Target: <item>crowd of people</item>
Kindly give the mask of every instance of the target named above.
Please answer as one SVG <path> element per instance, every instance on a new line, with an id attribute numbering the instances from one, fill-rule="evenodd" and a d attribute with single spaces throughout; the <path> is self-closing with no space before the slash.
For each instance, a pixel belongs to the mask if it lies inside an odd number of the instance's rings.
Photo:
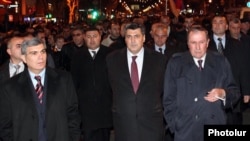
<path id="1" fill-rule="evenodd" d="M 117 19 L 100 21 L 93 24 L 79 23 L 72 25 L 61 25 L 53 23 L 40 23 L 33 26 L 23 26 L 24 30 L 14 30 L 1 39 L 0 50 L 0 141 L 6 141 L 10 140 L 17 141 L 31 140 L 40 141 L 110 141 L 110 133 L 114 131 L 115 141 L 185 141 L 189 140 L 204 141 L 204 125 L 214 124 L 225 125 L 243 125 L 243 111 L 249 108 L 250 90 L 250 60 L 249 56 L 250 50 L 250 21 L 246 19 L 240 19 L 236 16 L 228 18 L 224 13 L 205 18 L 195 17 L 190 15 L 182 16 L 177 20 L 167 15 L 163 15 L 152 19 L 146 16 L 137 16 L 130 19 Z"/>

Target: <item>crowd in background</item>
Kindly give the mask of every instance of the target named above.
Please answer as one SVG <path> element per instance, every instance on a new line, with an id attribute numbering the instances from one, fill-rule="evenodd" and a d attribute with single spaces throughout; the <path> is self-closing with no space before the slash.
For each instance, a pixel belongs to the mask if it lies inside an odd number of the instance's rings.
<path id="1" fill-rule="evenodd" d="M 18 64 L 22 61 L 19 56 L 10 50 L 10 44 L 16 42 L 20 45 L 23 40 L 27 40 L 33 37 L 40 39 L 46 45 L 47 59 L 47 66 L 52 68 L 59 69 L 71 72 L 78 95 L 81 110 L 80 111 L 85 132 L 91 138 L 91 132 L 93 128 L 101 128 L 112 129 L 112 117 L 111 115 L 112 95 L 107 76 L 104 75 L 98 76 L 98 74 L 106 73 L 106 64 L 100 61 L 98 65 L 100 68 L 92 73 L 90 69 L 84 73 L 79 70 L 85 70 L 85 67 L 94 67 L 82 56 L 84 53 L 83 48 L 90 48 L 94 44 L 90 38 L 89 41 L 85 34 L 98 29 L 100 36 L 100 47 L 108 49 L 103 51 L 103 55 L 101 59 L 104 61 L 109 53 L 126 48 L 125 37 L 125 27 L 131 22 L 144 25 L 146 29 L 145 34 L 145 40 L 142 47 L 151 49 L 163 54 L 166 58 L 167 63 L 174 54 L 182 53 L 189 50 L 187 42 L 188 31 L 192 26 L 201 25 L 208 31 L 210 40 L 208 50 L 217 51 L 217 37 L 222 37 L 222 44 L 224 47 L 222 54 L 227 58 L 231 67 L 234 79 L 241 92 L 240 100 L 229 108 L 225 110 L 227 114 L 227 124 L 243 124 L 243 111 L 249 108 L 250 86 L 250 60 L 249 56 L 250 50 L 250 19 L 241 19 L 236 15 L 228 15 L 214 15 L 203 17 L 189 15 L 181 16 L 177 19 L 166 15 L 162 15 L 158 17 L 138 16 L 131 18 L 104 20 L 89 24 L 85 22 L 71 24 L 71 25 L 48 22 L 40 22 L 33 24 L 25 24 L 16 26 L 11 30 L 5 33 L 1 33 L 0 54 L 0 62 L 1 68 L 9 63 L 9 59 L 16 60 Z M 92 93 L 90 89 L 97 86 L 103 88 L 98 93 L 105 93 L 107 97 L 100 97 L 96 99 L 89 95 L 82 97 L 78 94 L 86 92 Z M 173 134 L 167 129 L 165 140 L 173 140 Z M 5 83 L 6 79 L 0 74 L 0 83 Z M 92 82 L 92 76 L 98 77 L 98 82 Z M 25 65 L 21 65 L 21 70 L 24 70 Z M 15 74 L 9 74 L 11 78 Z M 103 122 L 97 122 L 102 118 Z M 96 36 L 91 34 L 88 36 Z M 80 79 L 85 80 L 84 83 Z M 88 101 L 88 98 L 93 100 Z M 98 107 L 99 104 L 103 107 Z M 89 141 L 86 136 L 86 141 Z M 84 101 L 82 104 L 80 100 Z M 94 117 L 100 117 L 95 119 Z"/>

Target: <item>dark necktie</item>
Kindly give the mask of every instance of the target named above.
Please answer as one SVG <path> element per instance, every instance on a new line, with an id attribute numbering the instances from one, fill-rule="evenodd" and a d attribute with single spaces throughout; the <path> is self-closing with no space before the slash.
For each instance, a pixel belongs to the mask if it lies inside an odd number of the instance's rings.
<path id="1" fill-rule="evenodd" d="M 95 59 L 97 53 L 95 52 L 97 51 L 92 51 L 93 55 L 92 58 Z"/>
<path id="2" fill-rule="evenodd" d="M 218 42 L 219 40 L 218 45 L 218 52 L 221 54 L 223 54 L 223 48 L 222 39 L 220 38 L 218 38 Z"/>
<path id="3" fill-rule="evenodd" d="M 42 104 L 43 91 L 43 87 L 41 81 L 41 77 L 39 76 L 35 76 L 36 81 L 37 79 L 36 89 L 35 90 L 37 94 L 38 99 L 40 104 Z"/>
<path id="4" fill-rule="evenodd" d="M 163 49 L 161 48 L 159 48 L 160 53 L 163 54 L 164 54 L 163 51 Z"/>
<path id="5" fill-rule="evenodd" d="M 203 70 L 202 64 L 203 60 L 199 60 L 197 61 L 199 66 L 198 67 L 200 71 Z"/>
<path id="6" fill-rule="evenodd" d="M 135 60 L 136 60 L 137 56 L 132 56 L 131 71 L 131 79 L 133 87 L 134 92 L 136 93 L 138 89 L 139 85 L 139 78 L 137 64 Z"/>
<path id="7" fill-rule="evenodd" d="M 14 65 L 15 71 L 13 75 L 14 76 L 18 74 L 19 72 L 20 65 Z"/>

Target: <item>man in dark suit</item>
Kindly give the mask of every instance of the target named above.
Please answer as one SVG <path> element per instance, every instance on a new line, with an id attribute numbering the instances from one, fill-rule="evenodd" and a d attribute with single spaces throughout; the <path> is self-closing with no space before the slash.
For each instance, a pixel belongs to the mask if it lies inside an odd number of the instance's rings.
<path id="1" fill-rule="evenodd" d="M 227 34 L 226 35 L 226 31 L 228 28 L 228 24 L 225 16 L 223 15 L 217 15 L 213 17 L 212 22 L 212 35 L 210 35 L 210 40 L 208 49 L 213 51 L 220 52 L 226 57 L 230 64 L 234 78 L 235 81 L 237 85 L 240 89 L 242 95 L 238 102 L 234 105 L 232 105 L 231 109 L 227 109 L 227 124 L 242 124 L 243 120 L 242 112 L 240 107 L 243 95 L 248 94 L 249 94 L 249 79 L 248 74 L 249 72 L 245 69 L 243 68 L 247 65 L 246 61 L 248 61 L 244 47 L 237 40 L 232 38 Z M 220 37 L 221 41 L 221 44 L 219 40 L 218 40 Z M 222 49 L 219 49 L 221 45 Z"/>
<path id="2" fill-rule="evenodd" d="M 162 99 L 164 70 L 166 65 L 166 58 L 165 56 L 142 46 L 145 41 L 145 26 L 135 23 L 131 23 L 126 26 L 125 37 L 127 48 L 117 50 L 109 54 L 107 58 L 107 65 L 109 78 L 113 92 L 113 114 L 115 137 L 115 141 L 162 141 L 164 136 Z"/>
<path id="3" fill-rule="evenodd" d="M 165 75 L 164 88 L 164 96 L 163 100 L 164 110 L 164 116 L 168 124 L 169 129 L 175 134 L 174 141 L 204 141 L 203 133 L 204 125 L 209 124 L 226 124 L 226 118 L 224 108 L 230 107 L 237 102 L 240 96 L 239 90 L 235 83 L 231 70 L 230 65 L 226 58 L 216 52 L 211 52 L 207 51 L 209 40 L 207 30 L 200 26 L 194 26 L 189 29 L 188 34 L 188 43 L 189 51 L 183 53 L 175 54 L 168 63 Z"/>
<path id="4" fill-rule="evenodd" d="M 151 34 L 153 38 L 153 42 L 152 43 L 150 42 L 146 45 L 147 47 L 152 49 L 160 53 L 165 55 L 167 58 L 168 61 L 174 53 L 182 51 L 178 49 L 175 41 L 173 40 L 168 40 L 168 27 L 165 25 L 161 23 L 155 23 L 154 29 L 152 29 L 152 33 Z"/>
<path id="5" fill-rule="evenodd" d="M 236 18 L 232 18 L 229 22 L 229 36 L 232 38 L 236 39 L 239 43 L 242 50 L 242 54 L 240 55 L 244 58 L 242 59 L 246 62 L 242 62 L 243 64 L 242 72 L 243 71 L 245 72 L 245 76 L 244 74 L 241 79 L 242 79 L 246 82 L 241 82 L 247 85 L 245 85 L 245 87 L 241 87 L 242 98 L 244 98 L 240 101 L 240 105 L 242 112 L 241 110 L 240 115 L 246 107 L 248 105 L 245 103 L 249 103 L 250 97 L 250 63 L 249 65 L 250 61 L 249 55 L 250 51 L 250 37 L 240 31 L 241 23 L 240 19 Z"/>
<path id="6" fill-rule="evenodd" d="M 100 31 L 96 28 L 86 28 L 84 39 L 86 44 L 86 48 L 83 48 L 76 53 L 73 58 L 71 62 L 71 71 L 73 79 L 76 89 L 78 97 L 79 105 L 79 109 L 81 116 L 82 121 L 83 141 L 110 141 L 110 130 L 112 126 L 112 114 L 111 110 L 112 102 L 112 92 L 109 84 L 106 63 L 106 57 L 109 52 L 109 48 L 104 46 L 100 45 L 101 40 L 101 36 Z"/>
<path id="7" fill-rule="evenodd" d="M 150 45 L 150 41 L 147 45 L 147 47 L 160 53 L 165 55 L 167 59 L 167 61 L 171 58 L 173 54 L 179 52 L 179 51 L 174 40 L 168 40 L 168 27 L 165 25 L 161 23 L 156 23 L 152 25 L 154 25 L 154 28 L 150 31 L 152 31 L 151 34 L 153 38 L 153 41 Z M 166 129 L 165 141 L 172 141 L 174 136 L 173 133 L 172 135 L 168 129 Z"/>
<path id="8" fill-rule="evenodd" d="M 8 41 L 7 46 L 7 53 L 9 54 L 10 58 L 10 59 L 6 61 L 2 66 L 1 64 L 0 71 L 0 84 L 5 82 L 7 80 L 23 71 L 25 67 L 23 62 L 21 58 L 21 46 L 20 46 L 23 41 L 23 38 L 20 36 L 14 36 Z"/>
<path id="9" fill-rule="evenodd" d="M 76 26 L 73 30 L 72 28 L 72 35 L 73 41 L 68 43 L 64 45 L 63 46 L 61 52 L 62 59 L 63 69 L 67 71 L 70 71 L 71 61 L 74 53 L 85 46 L 84 41 L 84 28 L 80 26 Z"/>
<path id="10" fill-rule="evenodd" d="M 30 140 L 35 141 L 79 141 L 80 135 L 80 117 L 78 111 L 78 107 L 77 98 L 71 75 L 66 72 L 54 70 L 46 66 L 46 48 L 42 41 L 36 38 L 22 42 L 21 48 L 22 58 L 27 65 L 27 69 L 4 83 L 4 84 L 0 86 L 0 141 L 26 141 Z"/>
<path id="11" fill-rule="evenodd" d="M 185 17 L 179 16 L 180 17 L 179 22 L 180 23 L 175 26 L 175 30 L 173 32 L 172 30 L 171 36 L 170 34 L 172 40 L 175 39 L 178 43 L 178 48 L 182 50 L 180 51 L 186 51 L 188 50 L 187 41 L 187 33 L 190 27 L 194 24 L 195 24 L 195 21 L 193 16 L 191 15 L 186 15 Z"/>

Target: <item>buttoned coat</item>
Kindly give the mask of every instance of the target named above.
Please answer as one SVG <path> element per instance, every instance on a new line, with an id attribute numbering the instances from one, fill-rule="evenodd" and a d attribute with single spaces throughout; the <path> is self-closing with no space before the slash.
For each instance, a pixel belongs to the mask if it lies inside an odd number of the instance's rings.
<path id="1" fill-rule="evenodd" d="M 195 63 L 193 58 L 189 52 L 175 54 L 173 58 L 169 61 L 166 72 L 165 76 L 164 85 L 164 96 L 163 100 L 164 110 L 164 116 L 168 125 L 169 129 L 175 134 L 175 141 L 203 141 L 203 131 L 204 125 L 209 124 L 226 124 L 226 120 L 225 109 L 230 107 L 236 103 L 240 96 L 239 90 L 234 81 L 233 74 L 232 76 L 230 65 L 225 57 L 215 52 L 209 52 L 208 50 L 206 57 L 204 67 L 202 71 L 199 70 Z M 204 99 L 208 92 L 214 88 L 221 88 L 225 90 L 226 94 L 226 102 L 224 105 L 222 100 L 218 100 L 215 102 L 209 102 Z"/>
<path id="2" fill-rule="evenodd" d="M 25 71 L 17 75 L 6 81 L 6 83 L 0 86 L 0 141 L 38 141 L 38 113 L 35 102 L 34 98 L 35 89 L 32 83 L 28 70 L 26 69 Z M 47 133 L 48 141 L 79 141 L 80 133 L 80 115 L 79 117 L 77 98 L 74 86 L 72 80 L 71 76 L 69 73 L 53 69 L 47 68 L 45 74 L 44 90 L 46 101 L 45 120 L 45 124 Z"/>
<path id="3" fill-rule="evenodd" d="M 81 49 L 75 53 L 72 60 L 71 71 L 73 79 L 76 89 L 78 97 L 79 105 L 79 110 L 81 115 L 82 123 L 82 130 L 94 130 L 104 128 L 112 128 L 112 113 L 111 109 L 112 103 L 112 92 L 109 84 L 106 63 L 106 57 L 110 50 L 108 47 L 100 46 L 99 50 L 96 55 L 94 60 L 92 57 L 87 47 Z"/>
<path id="4" fill-rule="evenodd" d="M 0 84 L 4 83 L 6 80 L 10 79 L 9 63 L 9 62 L 10 61 L 7 61 L 1 65 L 0 70 Z"/>

